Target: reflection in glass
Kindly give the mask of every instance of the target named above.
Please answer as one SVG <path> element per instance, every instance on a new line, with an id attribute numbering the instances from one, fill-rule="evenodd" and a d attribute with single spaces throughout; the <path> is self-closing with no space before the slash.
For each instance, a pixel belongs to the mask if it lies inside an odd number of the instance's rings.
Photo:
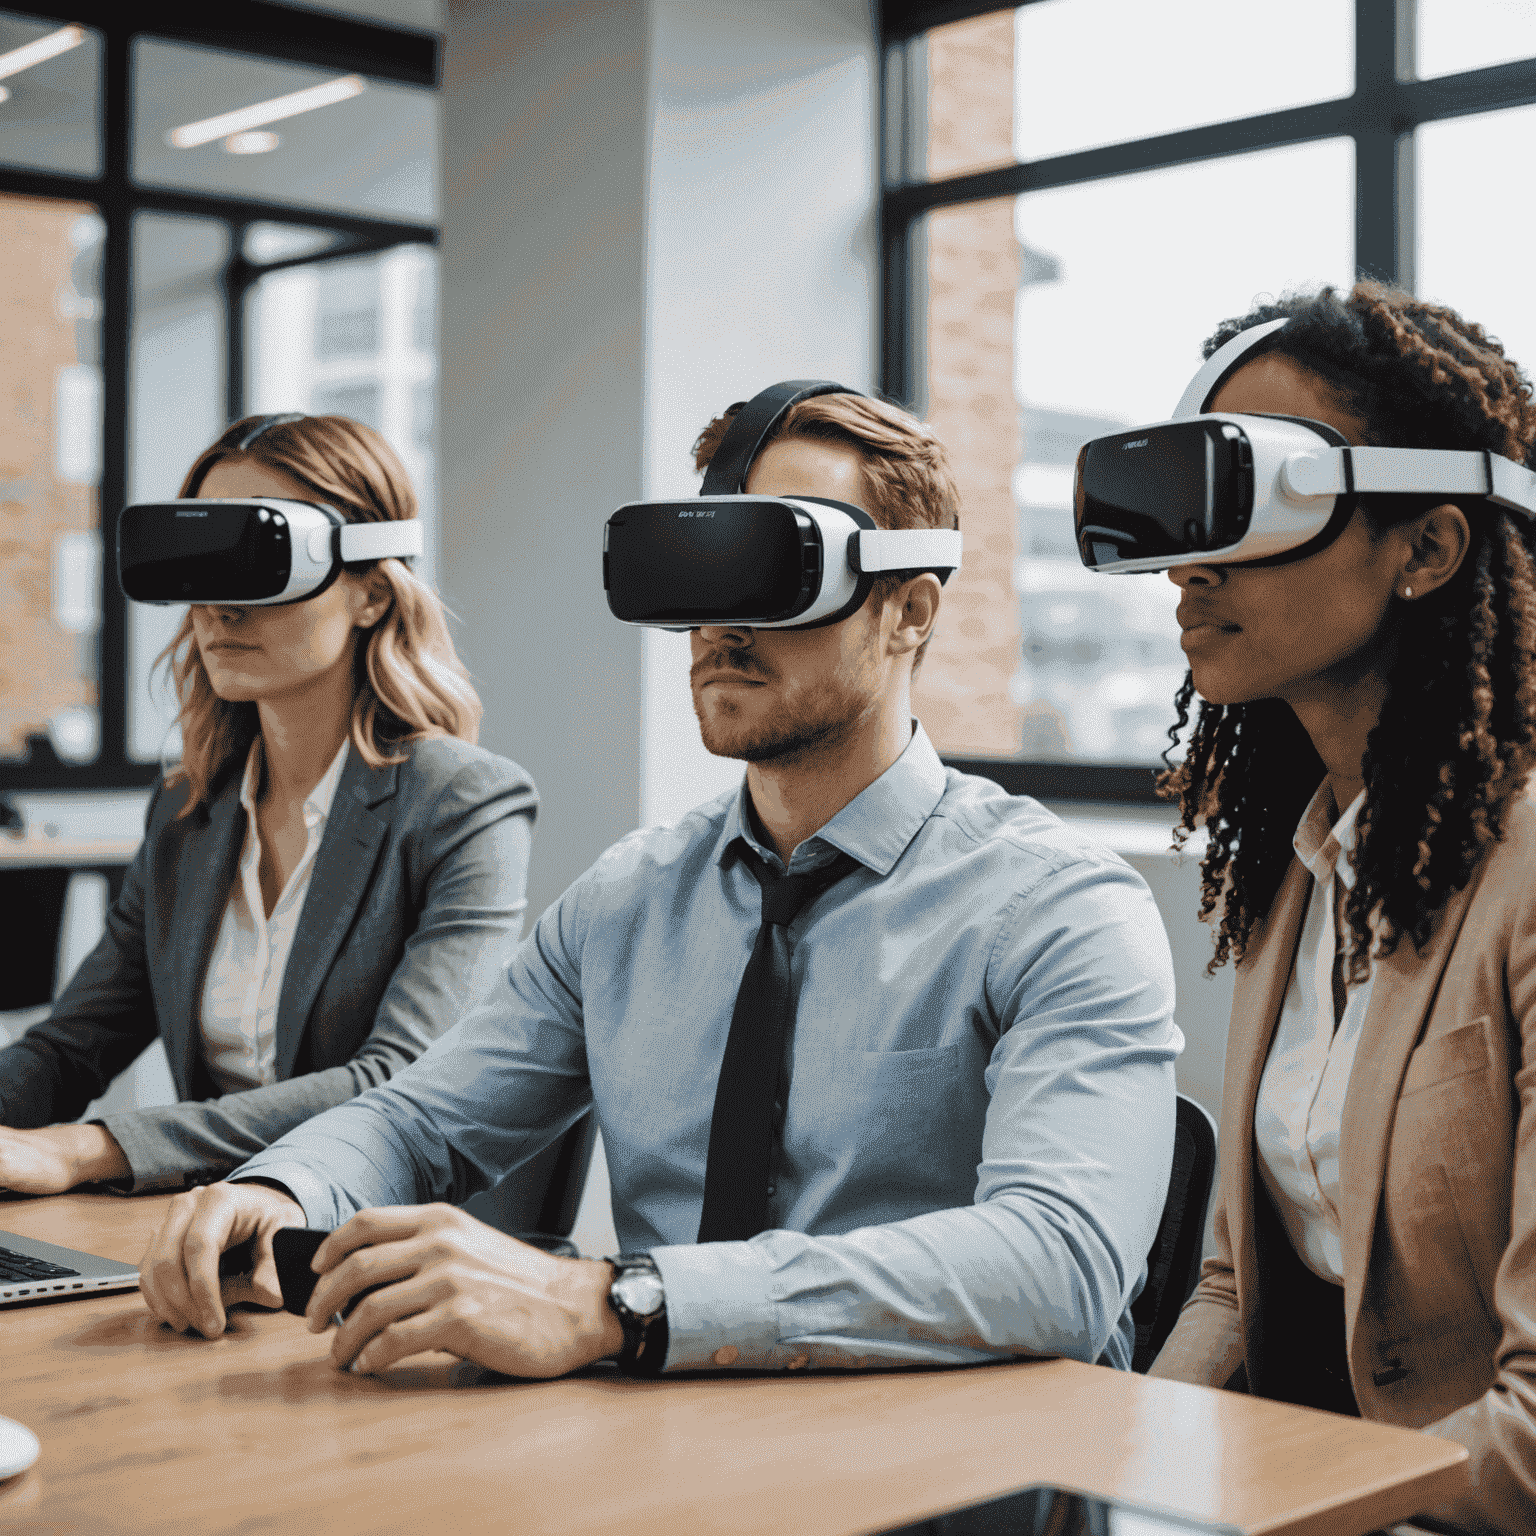
<path id="1" fill-rule="evenodd" d="M 228 229 L 223 222 L 171 215 L 139 214 L 133 226 L 134 321 L 131 352 L 130 501 L 174 498 L 192 461 L 225 426 L 223 274 L 230 255 Z M 154 659 L 176 633 L 184 608 L 128 604 L 128 751 L 133 760 L 153 762 L 174 757 L 179 745 L 174 734 L 175 704 L 167 675 L 154 671 Z"/>
<path id="2" fill-rule="evenodd" d="M 927 221 L 926 389 L 929 420 L 952 451 L 961 488 L 967 564 L 946 588 L 945 611 L 917 687 L 922 717 L 942 752 L 1103 762 L 1153 762 L 1165 746 L 1173 696 L 1186 670 L 1172 614 L 1178 593 L 1164 575 L 1099 575 L 1083 568 L 1072 543 L 1071 476 L 1077 449 L 1087 438 L 1167 416 L 1200 359 L 1200 343 L 1223 317 L 1244 313 L 1259 295 L 1352 278 L 1353 147 L 1341 139 L 936 211 Z M 1275 220 L 1273 209 L 1306 205 L 1307 220 Z M 1152 237 L 1176 229 L 1177 241 Z"/>
<path id="3" fill-rule="evenodd" d="M 134 43 L 135 121 L 133 172 L 140 184 L 182 188 L 410 220 L 433 221 L 437 213 L 437 124 L 435 95 L 431 90 L 347 76 L 312 67 L 142 38 Z"/>
<path id="4" fill-rule="evenodd" d="M 1446 303 L 1483 325 L 1528 372 L 1536 368 L 1536 296 L 1522 255 L 1530 244 L 1532 217 L 1528 195 L 1510 182 L 1510 166 L 1529 167 L 1536 156 L 1536 106 L 1430 124 L 1419 130 L 1416 147 L 1419 188 L 1416 292 Z"/>
<path id="5" fill-rule="evenodd" d="M 437 262 L 431 247 L 408 245 L 374 255 L 315 262 L 272 272 L 259 279 L 249 293 L 246 310 L 247 383 L 250 412 L 301 411 L 349 416 L 379 430 L 399 454 L 415 486 L 427 529 L 428 554 L 417 568 L 431 578 L 435 497 L 435 454 L 432 405 L 436 376 L 435 325 Z"/>
<path id="6" fill-rule="evenodd" d="M 1348 96 L 1354 89 L 1354 7 L 1350 0 L 1291 0 L 1282 8 L 1206 0 L 1038 0 L 1016 12 L 1015 72 L 1016 80 L 1015 154 L 1027 161 Z"/>
<path id="7" fill-rule="evenodd" d="M 102 573 L 98 486 L 101 456 L 100 271 L 104 223 L 91 205 L 0 195 L 0 221 L 6 232 L 0 269 L 0 355 L 6 359 L 5 410 L 0 413 L 0 535 L 6 550 L 0 565 L 0 759 L 55 756 L 70 762 L 94 762 L 99 750 L 98 690 Z"/>
<path id="8" fill-rule="evenodd" d="M 99 34 L 87 28 L 0 11 L 0 163 L 36 169 L 87 175 L 99 174 L 101 166 L 99 118 L 101 47 Z"/>
<path id="9" fill-rule="evenodd" d="M 1527 0 L 1417 0 L 1415 39 L 1418 77 L 1431 78 L 1536 56 L 1536 7 Z"/>

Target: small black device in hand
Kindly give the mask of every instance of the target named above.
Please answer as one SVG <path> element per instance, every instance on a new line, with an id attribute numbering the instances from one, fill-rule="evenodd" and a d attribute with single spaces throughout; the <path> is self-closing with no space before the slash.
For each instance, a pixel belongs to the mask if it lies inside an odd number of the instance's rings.
<path id="1" fill-rule="evenodd" d="M 301 1228 L 282 1228 L 273 1233 L 273 1253 L 285 1310 L 303 1317 L 319 1278 L 310 1265 L 315 1253 L 329 1235 L 329 1231 Z M 363 1298 L 384 1287 L 376 1285 L 364 1288 L 351 1297 L 333 1317 L 333 1322 L 345 1319 Z"/>

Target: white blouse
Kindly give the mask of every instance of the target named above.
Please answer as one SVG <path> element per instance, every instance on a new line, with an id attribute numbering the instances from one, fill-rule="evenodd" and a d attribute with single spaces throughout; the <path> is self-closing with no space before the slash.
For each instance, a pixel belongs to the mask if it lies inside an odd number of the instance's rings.
<path id="1" fill-rule="evenodd" d="M 1349 857 L 1356 844 L 1356 822 L 1365 799 L 1363 790 L 1330 828 L 1334 799 L 1325 781 L 1306 808 L 1293 841 L 1295 852 L 1314 877 L 1294 966 L 1258 1094 L 1254 1127 L 1260 1172 L 1298 1255 L 1319 1278 L 1343 1284 L 1339 1208 L 1339 1143 L 1344 1099 L 1371 993 L 1374 969 L 1364 982 L 1346 985 L 1346 1005 L 1335 1029 L 1333 979 L 1336 942 L 1336 890 L 1353 888 L 1356 876 Z"/>
<path id="2" fill-rule="evenodd" d="M 246 814 L 246 832 L 238 869 L 212 953 L 202 994 L 200 1020 L 205 1059 L 214 1083 L 222 1094 L 274 1084 L 276 1015 L 286 967 L 324 828 L 348 753 L 346 740 L 303 804 L 307 845 L 268 918 L 259 884 L 261 848 L 256 816 L 256 795 L 261 773 L 261 743 L 258 737 L 248 754 L 239 799 Z"/>

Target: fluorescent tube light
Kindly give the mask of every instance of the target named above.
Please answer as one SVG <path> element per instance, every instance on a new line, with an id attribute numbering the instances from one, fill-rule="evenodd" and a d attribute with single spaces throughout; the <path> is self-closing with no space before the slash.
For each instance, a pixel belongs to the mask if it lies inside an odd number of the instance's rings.
<path id="1" fill-rule="evenodd" d="M 352 74 L 302 90 L 170 130 L 165 136 L 168 144 L 181 148 L 195 147 L 358 96 L 367 88 L 362 76 Z"/>
<path id="2" fill-rule="evenodd" d="M 87 33 L 82 26 L 71 24 L 23 46 L 0 55 L 0 78 L 8 77 L 69 51 L 84 42 Z"/>

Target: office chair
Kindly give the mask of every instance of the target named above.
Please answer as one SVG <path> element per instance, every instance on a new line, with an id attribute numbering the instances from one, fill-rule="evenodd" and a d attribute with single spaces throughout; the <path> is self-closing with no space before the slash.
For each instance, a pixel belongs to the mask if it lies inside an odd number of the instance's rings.
<path id="1" fill-rule="evenodd" d="M 47 1006 L 53 1000 L 67 894 L 72 871 L 63 867 L 30 867 L 0 871 L 0 932 L 6 935 L 7 962 L 0 970 L 0 1014 Z"/>
<path id="2" fill-rule="evenodd" d="M 1147 1283 L 1131 1308 L 1135 1331 L 1132 1370 L 1145 1373 L 1172 1332 L 1181 1309 L 1197 1283 L 1201 1264 L 1206 1214 L 1216 1174 L 1216 1121 L 1194 1100 L 1182 1094 L 1177 1095 L 1173 1165 L 1165 1205 L 1148 1259 Z"/>
<path id="3" fill-rule="evenodd" d="M 564 1256 L 576 1257 L 577 1250 L 567 1239 L 577 1215 L 598 1132 L 595 1113 L 589 1110 L 565 1135 L 491 1189 L 472 1196 L 463 1206 L 467 1213 L 527 1243 Z"/>

